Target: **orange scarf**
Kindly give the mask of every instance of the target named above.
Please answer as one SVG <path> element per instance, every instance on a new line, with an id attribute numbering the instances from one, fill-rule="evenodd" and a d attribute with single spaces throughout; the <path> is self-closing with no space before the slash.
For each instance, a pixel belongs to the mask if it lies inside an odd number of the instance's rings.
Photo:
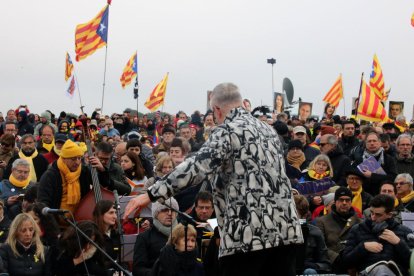
<path id="1" fill-rule="evenodd" d="M 309 177 L 311 177 L 313 179 L 319 180 L 330 176 L 330 172 L 329 170 L 321 174 L 317 173 L 316 172 L 315 170 L 311 169 L 309 169 L 308 172 Z"/>

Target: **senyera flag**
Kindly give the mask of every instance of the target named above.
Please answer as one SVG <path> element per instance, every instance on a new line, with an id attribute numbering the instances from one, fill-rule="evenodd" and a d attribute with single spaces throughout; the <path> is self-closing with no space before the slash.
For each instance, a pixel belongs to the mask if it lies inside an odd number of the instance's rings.
<path id="1" fill-rule="evenodd" d="M 106 45 L 107 44 L 108 32 L 109 5 L 106 5 L 94 18 L 86 23 L 77 25 L 75 33 L 75 44 L 76 60 L 79 61 L 94 53 L 98 49 Z"/>
<path id="2" fill-rule="evenodd" d="M 372 90 L 377 96 L 380 100 L 381 101 L 386 101 L 387 94 L 386 96 L 384 86 L 384 80 L 382 70 L 377 57 L 375 53 L 373 60 L 372 69 L 372 71 L 370 77 L 370 86 Z"/>
<path id="3" fill-rule="evenodd" d="M 381 101 L 377 96 L 365 82 L 366 81 L 362 80 L 361 91 L 357 114 L 358 118 L 368 121 L 376 121 L 380 122 L 384 121 L 388 121 L 388 117 L 385 109 Z"/>
<path id="4" fill-rule="evenodd" d="M 149 110 L 153 112 L 154 111 L 160 106 L 164 104 L 164 101 L 166 92 L 168 77 L 168 72 L 163 79 L 154 89 L 147 100 L 144 104 Z"/>
<path id="5" fill-rule="evenodd" d="M 69 54 L 67 53 L 66 52 L 66 56 L 65 71 L 65 81 L 69 81 L 68 80 L 72 75 L 72 74 L 74 67 L 71 59 Z"/>
<path id="6" fill-rule="evenodd" d="M 137 76 L 137 53 L 134 53 L 130 59 L 128 61 L 125 67 L 121 76 L 120 81 L 123 89 L 125 86 L 129 85 L 134 77 Z"/>
<path id="7" fill-rule="evenodd" d="M 332 105 L 336 107 L 338 107 L 340 101 L 343 97 L 342 77 L 341 74 L 327 93 L 323 99 L 323 101 Z"/>

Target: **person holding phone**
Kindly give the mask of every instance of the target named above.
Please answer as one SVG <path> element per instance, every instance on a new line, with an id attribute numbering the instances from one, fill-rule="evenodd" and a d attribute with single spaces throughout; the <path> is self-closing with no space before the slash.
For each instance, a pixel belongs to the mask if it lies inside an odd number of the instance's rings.
<path id="1" fill-rule="evenodd" d="M 12 165 L 12 172 L 9 179 L 5 179 L 1 182 L 0 182 L 2 194 L 1 193 L 0 198 L 5 202 L 6 212 L 8 216 L 11 220 L 20 213 L 22 212 L 22 201 L 26 190 L 36 184 L 31 181 L 29 177 L 30 173 L 30 165 L 28 161 L 23 159 L 16 159 Z"/>

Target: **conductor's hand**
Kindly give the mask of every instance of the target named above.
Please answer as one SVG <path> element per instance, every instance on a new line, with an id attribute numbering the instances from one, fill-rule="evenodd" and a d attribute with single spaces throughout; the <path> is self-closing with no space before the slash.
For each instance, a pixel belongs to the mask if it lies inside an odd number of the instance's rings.
<path id="1" fill-rule="evenodd" d="M 149 197 L 147 193 L 139 195 L 138 196 L 130 200 L 125 209 L 123 219 L 127 219 L 129 215 L 133 212 L 138 209 L 138 210 L 143 208 L 145 207 L 151 202 Z"/>

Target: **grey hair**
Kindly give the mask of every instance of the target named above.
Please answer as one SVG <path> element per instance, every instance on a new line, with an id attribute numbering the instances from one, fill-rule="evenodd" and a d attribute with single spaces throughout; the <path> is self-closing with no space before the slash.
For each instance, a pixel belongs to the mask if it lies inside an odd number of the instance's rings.
<path id="1" fill-rule="evenodd" d="M 35 143 L 36 141 L 36 139 L 34 135 L 29 133 L 28 134 L 24 134 L 21 138 L 20 141 L 23 142 L 28 138 L 32 138 Z"/>
<path id="2" fill-rule="evenodd" d="M 405 179 L 407 183 L 408 182 L 412 187 L 413 183 L 413 179 L 412 176 L 408 173 L 400 173 L 402 174 L 398 174 L 395 179 L 395 181 L 396 181 L 401 178 Z"/>
<path id="3" fill-rule="evenodd" d="M 396 145 L 398 146 L 400 142 L 400 140 L 404 138 L 409 139 L 411 144 L 412 144 L 412 140 L 410 139 L 412 139 L 411 135 L 407 134 L 401 134 L 401 136 L 400 134 L 396 140 Z"/>
<path id="4" fill-rule="evenodd" d="M 213 107 L 213 105 L 217 105 L 222 108 L 223 107 L 229 107 L 233 105 L 237 105 L 241 106 L 242 104 L 242 98 L 238 88 L 235 84 L 231 83 L 221 83 L 214 88 L 211 95 L 210 102 L 210 106 Z"/>
<path id="5" fill-rule="evenodd" d="M 402 114 L 401 114 L 396 117 L 396 121 L 406 121 L 406 117 Z"/>
<path id="6" fill-rule="evenodd" d="M 338 138 L 334 135 L 330 134 L 326 134 L 327 136 L 327 142 L 328 144 L 337 145 L 338 143 Z"/>
<path id="7" fill-rule="evenodd" d="M 12 170 L 18 167 L 19 166 L 23 166 L 31 168 L 30 167 L 30 165 L 28 161 L 24 159 L 16 159 L 12 164 Z"/>

